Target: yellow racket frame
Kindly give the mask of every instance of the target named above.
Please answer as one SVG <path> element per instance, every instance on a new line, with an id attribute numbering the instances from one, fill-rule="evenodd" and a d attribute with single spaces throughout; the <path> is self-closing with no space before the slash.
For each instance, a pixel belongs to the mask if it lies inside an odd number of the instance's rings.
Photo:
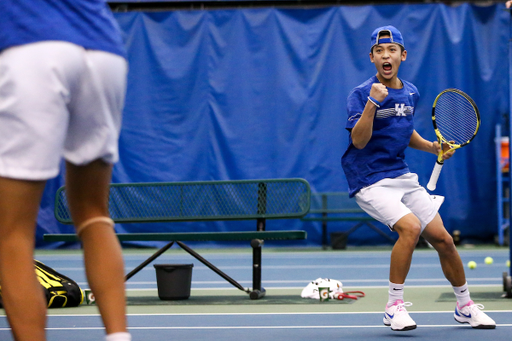
<path id="1" fill-rule="evenodd" d="M 473 140 L 477 133 L 479 129 L 481 122 L 479 110 L 476 104 L 471 97 L 462 91 L 454 88 L 450 88 L 445 90 L 438 94 L 433 104 L 432 113 L 432 119 L 435 133 L 437 137 L 438 141 L 441 146 L 441 151 L 438 156 L 438 162 L 442 163 L 444 161 L 442 157 L 444 153 L 442 146 L 444 144 L 449 145 L 452 150 L 460 148 L 468 144 Z M 461 144 L 452 143 L 443 137 L 437 126 L 435 115 L 435 109 L 438 101 L 441 96 L 448 92 L 453 92 L 458 94 L 466 98 L 473 108 L 477 118 L 477 123 L 475 131 L 472 137 L 467 141 Z"/>
<path id="2" fill-rule="evenodd" d="M 432 119 L 435 133 L 437 137 L 439 143 L 441 147 L 441 150 L 438 155 L 436 163 L 429 182 L 427 188 L 432 191 L 436 188 L 436 184 L 441 170 L 444 162 L 443 156 L 445 152 L 443 149 L 444 144 L 450 146 L 450 150 L 455 150 L 467 145 L 473 140 L 477 133 L 479 129 L 481 123 L 480 114 L 478 108 L 476 104 L 471 97 L 462 91 L 454 88 L 450 88 L 445 90 L 438 94 L 433 104 L 432 113 Z M 439 99 L 442 95 L 447 93 L 452 92 L 462 96 L 470 103 L 474 110 L 477 120 L 476 128 L 474 132 L 472 137 L 468 140 L 460 144 L 449 141 L 443 136 L 438 128 L 436 121 L 435 112 L 436 106 Z"/>

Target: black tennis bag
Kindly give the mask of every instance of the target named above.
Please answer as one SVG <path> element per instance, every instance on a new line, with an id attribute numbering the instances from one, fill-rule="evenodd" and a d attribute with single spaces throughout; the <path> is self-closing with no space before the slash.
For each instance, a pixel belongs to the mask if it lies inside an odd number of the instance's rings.
<path id="1" fill-rule="evenodd" d="M 44 264 L 34 259 L 35 265 L 35 269 L 37 277 L 42 286 L 43 286 L 48 308 L 75 307 L 81 304 L 84 299 L 84 292 L 75 281 L 61 274 Z M 1 287 L 0 289 L 0 306 L 1 304 Z"/>

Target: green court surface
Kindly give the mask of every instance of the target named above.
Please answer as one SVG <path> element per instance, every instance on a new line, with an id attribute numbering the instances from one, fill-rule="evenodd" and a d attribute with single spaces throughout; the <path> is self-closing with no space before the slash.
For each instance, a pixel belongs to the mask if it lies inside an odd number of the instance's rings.
<path id="1" fill-rule="evenodd" d="M 442 273 L 436 252 L 430 249 L 419 249 L 415 252 L 411 269 L 406 283 L 405 300 L 414 303 L 408 310 L 419 326 L 415 331 L 397 334 L 382 325 L 382 313 L 387 300 L 390 247 L 358 248 L 336 251 L 328 250 L 266 247 L 263 251 L 262 283 L 267 291 L 266 296 L 258 300 L 251 300 L 247 294 L 235 288 L 208 268 L 178 248 L 169 250 L 156 260 L 154 264 L 194 264 L 192 272 L 191 296 L 188 300 L 164 301 L 158 298 L 155 269 L 152 263 L 126 282 L 128 301 L 127 309 L 129 326 L 135 340 L 143 339 L 147 341 L 167 339 L 178 336 L 182 340 L 233 339 L 258 340 L 271 337 L 277 340 L 308 340 L 312 337 L 329 338 L 343 333 L 346 340 L 388 339 L 401 335 L 414 335 L 418 341 L 442 335 L 473 335 L 478 338 L 490 335 L 456 323 L 453 318 L 455 299 L 452 289 Z M 485 310 L 498 324 L 490 339 L 506 339 L 512 332 L 512 300 L 500 297 L 503 293 L 502 273 L 507 270 L 508 248 L 488 247 L 459 247 L 473 301 L 485 305 Z M 50 340 L 100 340 L 103 330 L 96 305 L 84 305 L 74 308 L 52 309 L 48 311 L 48 334 Z M 230 248 L 208 249 L 195 248 L 199 253 L 245 287 L 251 287 L 252 276 L 250 248 Z M 36 252 L 36 258 L 60 272 L 76 280 L 83 288 L 87 288 L 80 250 L 41 250 Z M 324 302 L 300 297 L 302 289 L 311 281 L 319 277 L 341 280 L 344 291 L 361 290 L 367 295 L 357 300 L 330 301 Z M 153 249 L 124 249 L 126 274 L 153 253 Z M 4 312 L 0 309 L 0 340 L 11 340 Z M 477 261 L 477 268 L 471 271 L 466 265 L 469 260 Z M 490 265 L 483 263 L 486 256 L 492 256 L 495 262 Z M 241 333 L 250 328 L 250 334 Z"/>
<path id="2" fill-rule="evenodd" d="M 373 247 L 351 248 L 340 251 L 320 251 L 314 248 L 284 248 L 268 248 L 263 250 L 263 284 L 267 291 L 266 297 L 259 300 L 250 300 L 247 294 L 231 286 L 221 278 L 178 248 L 172 249 L 153 262 L 157 264 L 168 263 L 194 263 L 191 294 L 189 300 L 163 301 L 158 298 L 155 270 L 152 263 L 127 282 L 128 313 L 193 312 L 242 312 L 309 311 L 321 312 L 330 311 L 381 311 L 387 297 L 387 280 L 389 268 L 390 247 Z M 502 272 L 506 270 L 507 249 L 493 246 L 479 246 L 467 248 L 460 246 L 459 251 L 466 267 L 467 260 L 475 260 L 479 265 L 476 270 L 465 269 L 473 300 L 484 304 L 486 310 L 512 310 L 512 300 L 502 298 Z M 452 289 L 442 274 L 436 252 L 429 249 L 418 249 L 415 253 L 410 273 L 406 284 L 405 299 L 414 303 L 409 311 L 429 311 L 452 310 L 455 302 Z M 249 287 L 251 283 L 250 249 L 240 248 L 223 248 L 219 249 L 196 249 L 205 257 L 243 285 Z M 320 302 L 300 297 L 301 290 L 310 281 L 320 277 L 341 280 L 345 291 L 362 290 L 367 296 L 356 301 L 351 300 Z M 74 279 L 83 287 L 87 287 L 81 262 L 81 250 L 41 250 L 36 253 L 37 258 Z M 126 272 L 151 255 L 153 249 L 124 249 Z M 83 305 L 77 308 L 53 309 L 48 313 L 93 313 L 97 309 L 93 306 Z M 488 255 L 494 256 L 495 262 L 491 265 L 484 264 L 483 259 Z M 77 266 L 73 271 L 65 272 L 73 266 Z"/>

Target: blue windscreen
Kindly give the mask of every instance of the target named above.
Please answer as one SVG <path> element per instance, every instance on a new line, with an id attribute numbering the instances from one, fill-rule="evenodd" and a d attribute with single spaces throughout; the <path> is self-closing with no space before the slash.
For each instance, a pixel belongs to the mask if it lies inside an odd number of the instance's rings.
<path id="1" fill-rule="evenodd" d="M 345 129 L 347 96 L 352 89 L 376 73 L 369 58 L 371 33 L 376 27 L 391 24 L 402 31 L 408 53 L 398 76 L 415 84 L 422 96 L 415 112 L 415 128 L 426 139 L 435 140 L 431 119 L 431 106 L 437 94 L 447 88 L 459 88 L 473 97 L 482 114 L 482 125 L 476 138 L 470 145 L 457 151 L 454 157 L 445 163 L 436 193 L 447 197 L 440 211 L 448 231 L 460 229 L 465 237 L 489 242 L 496 232 L 496 189 L 494 145 L 494 127 L 509 111 L 508 59 L 509 12 L 504 10 L 504 5 L 478 6 L 463 4 L 452 6 L 437 3 L 369 6 L 339 6 L 315 8 L 260 8 L 114 13 L 124 35 L 130 66 L 126 104 L 120 141 L 120 161 L 114 168 L 113 183 L 293 178 L 304 178 L 310 183 L 312 192 L 347 192 L 347 183 L 339 162 L 348 144 L 348 134 Z M 116 226 L 120 232 L 181 230 L 180 229 L 219 231 L 240 228 L 254 230 L 252 222 L 208 222 L 197 224 L 123 224 Z M 56 190 L 63 182 L 61 176 L 48 183 L 38 223 L 38 236 L 45 232 L 69 231 L 70 227 L 59 225 L 53 216 L 53 200 Z M 421 185 L 426 185 L 436 159 L 435 155 L 409 149 L 405 154 L 410 169 L 418 174 Z M 307 229 L 309 246 L 321 243 L 321 224 L 294 220 L 268 222 L 268 229 Z M 384 240 L 362 228 L 350 236 L 349 244 L 378 244 Z M 330 223 L 331 230 L 347 229 L 346 223 Z"/>

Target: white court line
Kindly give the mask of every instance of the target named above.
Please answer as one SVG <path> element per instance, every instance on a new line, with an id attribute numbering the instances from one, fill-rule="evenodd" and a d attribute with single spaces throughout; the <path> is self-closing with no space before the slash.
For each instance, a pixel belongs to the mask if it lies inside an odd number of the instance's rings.
<path id="1" fill-rule="evenodd" d="M 263 269 L 267 270 L 298 269 L 389 269 L 389 262 L 382 264 L 362 264 L 332 265 L 328 264 L 324 265 L 320 264 L 304 265 L 265 265 Z M 216 266 L 222 270 L 250 270 L 252 265 L 248 263 L 247 265 L 227 266 Z M 79 271 L 83 272 L 85 271 L 84 267 L 57 267 L 55 269 L 59 271 Z M 413 262 L 412 267 L 417 268 L 440 268 L 440 264 L 414 264 Z M 503 268 L 506 264 L 496 263 L 485 265 L 485 268 Z M 207 266 L 198 265 L 194 266 L 194 270 L 210 270 Z M 154 268 L 147 266 L 139 271 L 155 271 Z M 125 267 L 125 270 L 129 271 L 133 270 L 133 267 Z"/>
<path id="2" fill-rule="evenodd" d="M 163 326 L 151 327 L 128 327 L 128 330 L 221 330 L 260 329 L 342 329 L 373 328 L 389 328 L 389 326 L 381 325 L 360 325 L 356 326 L 352 325 L 348 326 L 320 326 L 316 325 L 308 326 L 295 326 L 290 326 L 206 326 L 170 327 Z M 104 327 L 64 327 L 60 328 L 56 327 L 44 328 L 48 331 L 60 331 L 71 330 L 75 331 L 82 330 L 104 330 Z M 418 325 L 419 328 L 445 328 L 447 327 L 454 328 L 452 327 L 467 328 L 467 325 L 456 324 L 458 325 L 453 324 L 449 325 Z M 497 324 L 496 326 L 501 328 L 504 327 L 512 327 L 512 324 Z M 10 331 L 10 328 L 0 328 L 0 331 Z"/>
<path id="3" fill-rule="evenodd" d="M 220 287 L 200 288 L 192 287 L 191 290 L 204 291 L 208 291 L 223 290 L 232 289 L 238 292 L 239 290 L 230 285 L 226 282 L 227 285 L 224 287 Z M 268 286 L 264 285 L 265 289 L 288 290 L 303 289 L 305 286 Z M 407 288 L 453 288 L 449 283 L 445 285 L 408 285 Z M 385 289 L 390 287 L 387 285 L 375 285 L 371 286 L 357 286 L 357 289 Z M 502 285 L 498 284 L 472 284 L 471 287 L 491 288 L 495 288 L 502 287 Z M 152 288 L 130 288 L 124 289 L 127 291 L 154 291 L 158 288 L 154 287 Z M 84 285 L 83 289 L 87 289 L 89 288 Z M 348 288 L 353 288 L 353 286 L 345 286 Z"/>
<path id="4" fill-rule="evenodd" d="M 263 280 L 262 283 L 266 288 L 279 289 L 288 289 L 303 288 L 305 283 L 311 282 L 311 280 Z M 226 281 L 192 281 L 192 289 L 197 290 L 213 290 L 231 288 L 231 285 Z M 467 280 L 470 284 L 471 287 L 498 287 L 502 286 L 502 278 L 467 278 Z M 379 283 L 382 285 L 375 285 L 365 286 L 357 285 L 361 288 L 379 288 L 388 287 L 388 279 L 360 279 L 362 280 L 353 279 L 351 280 L 342 280 L 342 283 L 348 287 L 352 285 L 363 283 Z M 412 284 L 418 282 L 420 283 L 447 282 L 445 278 L 431 278 L 427 279 L 407 279 L 406 282 L 407 287 L 423 288 L 428 287 L 451 287 L 448 283 L 444 284 L 420 285 L 416 285 Z M 127 288 L 127 290 L 150 290 L 156 288 L 158 282 L 154 281 L 128 281 L 126 283 L 127 287 L 139 285 L 150 285 L 154 288 Z M 202 288 L 193 287 L 196 285 L 217 285 L 222 283 L 226 286 L 220 287 L 212 287 Z M 295 283 L 299 284 L 299 286 L 268 286 L 274 284 L 282 284 Z M 238 280 L 237 282 L 241 284 L 252 284 L 252 280 Z M 88 287 L 88 282 L 77 282 L 78 285 L 82 287 Z M 489 284 L 474 284 L 477 282 L 496 282 Z"/>
<path id="5" fill-rule="evenodd" d="M 343 283 L 372 283 L 379 282 L 388 283 L 387 279 L 347 279 L 340 281 Z M 263 283 L 273 284 L 280 283 L 308 283 L 312 280 L 298 279 L 296 280 L 262 280 Z M 419 282 L 421 283 L 437 281 L 438 282 L 447 282 L 447 279 L 443 278 L 430 278 L 426 279 L 407 279 L 406 281 L 407 283 L 414 282 Z M 496 281 L 501 282 L 503 278 L 467 278 L 466 281 L 482 281 L 489 282 Z M 227 281 L 192 281 L 192 284 L 222 284 L 227 283 Z M 156 284 L 156 281 L 130 281 L 126 284 L 138 285 L 147 284 Z M 238 283 L 252 283 L 252 280 L 239 280 Z"/>
<path id="6" fill-rule="evenodd" d="M 389 268 L 389 263 L 378 265 L 370 264 L 354 265 L 356 264 L 348 265 L 320 265 L 322 264 L 314 265 L 264 265 L 264 269 L 267 270 L 274 269 L 278 270 L 285 269 L 350 269 L 348 268 L 357 269 L 370 269 L 381 268 L 385 269 Z M 216 266 L 222 270 L 251 270 L 251 264 L 248 263 L 247 265 L 235 266 Z M 59 267 L 54 267 L 58 271 L 85 271 L 83 267 L 73 267 L 69 268 Z M 440 268 L 440 264 L 412 264 L 416 268 Z M 200 266 L 194 266 L 194 270 L 210 270 L 208 267 L 199 265 Z M 154 268 L 146 267 L 139 271 L 155 271 Z M 125 267 L 125 270 L 132 270 L 132 267 Z M 493 265 L 489 265 L 490 267 Z"/>
<path id="7" fill-rule="evenodd" d="M 226 287 L 192 287 L 192 290 L 215 290 L 234 289 L 232 285 L 225 281 Z M 431 285 L 407 285 L 408 288 L 425 288 L 434 287 L 438 288 L 443 287 L 451 288 L 452 286 L 448 283 L 449 284 Z M 265 288 L 280 289 L 291 289 L 298 288 L 303 289 L 305 285 L 297 286 L 271 286 L 265 285 L 264 284 Z M 136 283 L 140 285 L 145 284 L 154 284 L 156 287 L 150 288 L 130 288 L 125 290 L 152 290 L 156 289 L 157 282 L 149 282 L 147 283 Z M 470 287 L 501 287 L 501 284 L 497 283 L 498 284 L 471 284 Z M 356 286 L 362 288 L 387 288 L 390 286 L 386 285 L 376 285 Z M 244 283 L 249 284 L 253 282 L 248 281 L 237 281 L 242 284 Z M 80 285 L 86 287 L 88 283 L 77 283 Z M 346 287 L 353 287 L 353 285 L 346 285 Z M 265 284 L 265 282 L 262 283 Z"/>
<path id="8" fill-rule="evenodd" d="M 274 252 L 271 250 L 267 250 L 264 255 L 264 259 L 292 259 L 296 260 L 303 259 L 326 259 L 330 260 L 335 259 L 344 259 L 348 258 L 357 259 L 371 259 L 377 257 L 382 257 L 383 254 L 389 256 L 392 250 L 372 251 L 346 250 L 339 253 L 320 251 L 309 251 L 306 247 L 303 251 L 286 251 L 286 250 Z M 251 249 L 239 251 L 231 252 L 228 253 L 221 250 L 224 248 L 219 248 L 219 252 L 211 252 L 205 251 L 200 254 L 206 257 L 213 259 L 231 259 L 234 257 L 248 259 L 252 259 Z M 508 257 L 509 249 L 497 250 L 486 250 L 458 249 L 459 254 L 469 257 L 470 255 L 475 257 L 482 255 L 496 257 Z M 83 259 L 83 253 L 77 253 L 41 254 L 36 254 L 36 256 L 47 261 L 56 260 L 62 260 L 64 256 L 67 259 L 72 258 Z M 416 259 L 421 258 L 425 259 L 430 258 L 438 258 L 438 254 L 433 250 L 415 250 L 414 254 Z M 125 260 L 136 261 L 147 258 L 153 254 L 153 250 L 145 253 L 132 254 L 128 252 L 123 256 Z M 184 250 L 183 251 L 167 253 L 164 255 L 174 259 L 192 259 Z"/>
<path id="9" fill-rule="evenodd" d="M 189 316 L 251 316 L 274 315 L 346 315 L 369 314 L 377 314 L 381 315 L 383 311 L 373 311 L 351 312 L 345 311 L 347 312 L 244 312 L 212 313 L 129 313 L 126 315 L 134 317 L 139 316 Z M 89 314 L 49 314 L 48 317 L 91 317 L 100 317 L 99 313 L 93 313 Z M 414 314 L 453 314 L 453 310 L 447 310 L 445 311 L 410 311 Z M 512 310 L 485 310 L 486 313 L 512 313 Z M 4 314 L 1 318 L 5 318 Z"/>

